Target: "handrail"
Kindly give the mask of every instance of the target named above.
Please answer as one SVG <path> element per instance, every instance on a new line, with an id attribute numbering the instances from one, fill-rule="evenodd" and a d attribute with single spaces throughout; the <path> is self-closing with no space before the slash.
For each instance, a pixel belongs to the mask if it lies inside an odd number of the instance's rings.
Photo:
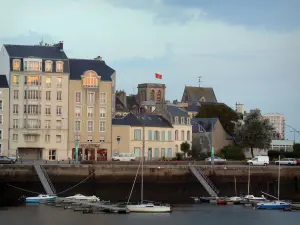
<path id="1" fill-rule="evenodd" d="M 209 178 L 205 175 L 201 169 L 202 168 L 197 168 L 197 170 L 206 181 L 217 194 L 219 193 L 219 191 L 213 184 Z"/>
<path id="2" fill-rule="evenodd" d="M 42 171 L 51 189 L 54 195 L 55 193 L 56 195 L 56 191 L 50 178 L 47 172 L 43 166 L 41 164 L 40 166 Z"/>

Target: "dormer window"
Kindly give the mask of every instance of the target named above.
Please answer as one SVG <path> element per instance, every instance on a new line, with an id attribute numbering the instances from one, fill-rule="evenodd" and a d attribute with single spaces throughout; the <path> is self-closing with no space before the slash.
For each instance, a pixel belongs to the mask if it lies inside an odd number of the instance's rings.
<path id="1" fill-rule="evenodd" d="M 179 121 L 178 117 L 175 117 L 174 120 L 175 124 L 178 124 L 179 122 Z"/>
<path id="2" fill-rule="evenodd" d="M 185 120 L 184 122 L 184 117 L 181 117 L 181 124 L 184 124 Z"/>
<path id="3" fill-rule="evenodd" d="M 24 71 L 42 71 L 42 60 L 40 59 L 39 59 L 28 58 L 24 59 Z"/>
<path id="4" fill-rule="evenodd" d="M 92 71 L 87 71 L 82 77 L 82 83 L 84 87 L 98 87 L 98 83 L 99 83 L 100 76 L 98 76 L 96 72 Z"/>
<path id="5" fill-rule="evenodd" d="M 205 102 L 206 101 L 204 97 L 201 97 L 200 100 L 200 102 Z"/>
<path id="6" fill-rule="evenodd" d="M 63 64 L 65 64 L 61 61 L 57 61 L 56 64 L 56 72 L 63 72 Z"/>
<path id="7" fill-rule="evenodd" d="M 191 122 L 190 118 L 187 118 L 187 124 L 190 125 L 191 123 Z"/>
<path id="8" fill-rule="evenodd" d="M 53 62 L 49 60 L 48 59 L 45 63 L 45 72 L 52 72 L 53 64 Z"/>
<path id="9" fill-rule="evenodd" d="M 21 60 L 19 59 L 14 59 L 13 62 L 13 70 L 16 71 L 20 71 Z"/>

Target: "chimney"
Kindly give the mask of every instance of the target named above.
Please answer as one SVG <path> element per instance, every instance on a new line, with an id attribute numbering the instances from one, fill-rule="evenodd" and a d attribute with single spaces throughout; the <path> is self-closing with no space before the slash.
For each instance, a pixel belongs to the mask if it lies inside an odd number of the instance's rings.
<path id="1" fill-rule="evenodd" d="M 63 41 L 60 41 L 59 44 L 59 48 L 62 53 L 63 50 Z"/>
<path id="2" fill-rule="evenodd" d="M 98 56 L 94 59 L 97 60 L 102 61 L 102 57 L 100 56 Z"/>

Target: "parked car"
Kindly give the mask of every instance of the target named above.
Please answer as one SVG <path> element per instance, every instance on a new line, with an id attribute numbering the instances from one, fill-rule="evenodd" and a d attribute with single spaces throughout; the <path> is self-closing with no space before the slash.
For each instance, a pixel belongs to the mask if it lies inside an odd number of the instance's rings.
<path id="1" fill-rule="evenodd" d="M 132 153 L 119 153 L 119 154 L 112 157 L 112 161 L 124 161 L 128 162 L 131 161 L 135 161 L 135 155 Z"/>
<path id="2" fill-rule="evenodd" d="M 297 165 L 300 165 L 300 159 L 296 159 Z"/>
<path id="3" fill-rule="evenodd" d="M 9 156 L 7 157 L 11 159 L 15 162 L 16 162 L 20 160 L 20 157 L 18 156 Z"/>
<path id="4" fill-rule="evenodd" d="M 0 156 L 0 164 L 13 164 L 14 162 L 15 161 L 6 156 Z"/>
<path id="5" fill-rule="evenodd" d="M 219 164 L 225 164 L 226 163 L 226 159 L 224 159 L 218 156 L 214 156 L 214 163 Z M 205 159 L 205 161 L 210 163 L 212 161 L 211 157 L 209 157 Z"/>
<path id="6" fill-rule="evenodd" d="M 247 161 L 248 164 L 253 165 L 257 165 L 264 166 L 262 165 L 266 166 L 269 165 L 269 156 L 257 156 L 253 158 L 252 159 Z"/>
<path id="7" fill-rule="evenodd" d="M 280 165 L 295 165 L 297 164 L 297 160 L 294 158 L 283 158 L 280 160 L 275 161 L 275 164 L 278 165 L 279 165 L 280 162 Z"/>

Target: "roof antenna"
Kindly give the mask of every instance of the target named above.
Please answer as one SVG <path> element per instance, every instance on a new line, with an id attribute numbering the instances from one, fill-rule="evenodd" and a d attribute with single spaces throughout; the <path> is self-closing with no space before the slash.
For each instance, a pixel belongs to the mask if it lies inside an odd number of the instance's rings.
<path id="1" fill-rule="evenodd" d="M 40 46 L 43 46 L 44 43 L 43 39 L 43 35 L 42 38 L 40 42 L 39 43 Z"/>
<path id="2" fill-rule="evenodd" d="M 198 79 L 199 86 L 200 88 L 201 78 L 203 77 L 199 76 Z"/>

